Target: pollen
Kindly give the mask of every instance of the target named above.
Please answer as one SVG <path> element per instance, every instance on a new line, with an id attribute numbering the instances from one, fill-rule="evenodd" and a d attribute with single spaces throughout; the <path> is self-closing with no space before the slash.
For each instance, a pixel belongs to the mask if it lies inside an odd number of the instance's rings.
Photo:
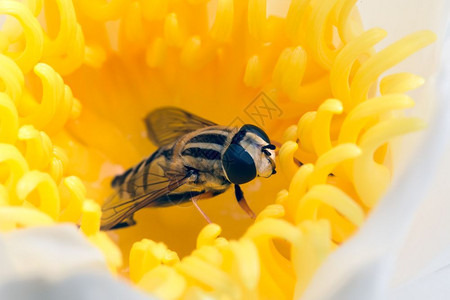
<path id="1" fill-rule="evenodd" d="M 92 245 L 100 250 L 110 271 L 121 280 L 129 280 L 136 288 L 163 299 L 292 299 L 302 295 L 316 271 L 328 255 L 354 235 L 389 187 L 394 172 L 391 151 L 393 138 L 423 129 L 426 125 L 421 119 L 398 113 L 414 106 L 414 100 L 404 93 L 422 86 L 424 79 L 417 75 L 405 72 L 383 75 L 389 69 L 435 40 L 435 34 L 426 30 L 410 34 L 378 51 L 374 48 L 388 33 L 380 28 L 364 29 L 355 0 L 292 0 L 285 16 L 271 15 L 264 0 L 190 0 L 186 1 L 146 0 L 130 1 L 122 0 L 100 1 L 77 0 L 27 1 L 1 0 L 0 19 L 4 18 L 0 33 L 0 230 L 6 232 L 34 226 L 55 226 L 63 222 L 73 223 Z M 167 208 L 145 209 L 136 214 L 137 225 L 109 232 L 100 231 L 101 205 L 112 192 L 110 185 L 112 178 L 150 155 L 156 148 L 147 138 L 142 120 L 147 113 L 162 106 L 176 106 L 223 125 L 238 126 L 248 123 L 260 126 L 273 140 L 281 143 L 276 163 L 280 172 L 268 179 L 259 179 L 242 186 L 250 205 L 258 215 L 253 221 L 239 208 L 231 192 L 200 202 L 202 208 L 214 222 L 207 225 L 194 207 L 182 204 Z"/>

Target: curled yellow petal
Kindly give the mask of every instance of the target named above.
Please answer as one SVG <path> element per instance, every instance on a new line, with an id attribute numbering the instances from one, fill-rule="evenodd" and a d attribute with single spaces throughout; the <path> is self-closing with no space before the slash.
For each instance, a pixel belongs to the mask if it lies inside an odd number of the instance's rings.
<path id="1" fill-rule="evenodd" d="M 218 42 L 224 42 L 228 40 L 231 34 L 233 28 L 234 14 L 234 9 L 233 0 L 219 0 L 218 2 L 216 16 L 210 32 L 211 37 Z"/>
<path id="2" fill-rule="evenodd" d="M 28 172 L 23 175 L 17 183 L 16 190 L 17 195 L 20 200 L 23 201 L 35 190 L 37 190 L 39 197 L 39 201 L 40 203 L 36 205 L 41 211 L 49 215 L 53 220 L 57 220 L 59 216 L 60 204 L 60 199 L 57 187 L 55 183 L 49 174 L 34 170 Z"/>
<path id="3" fill-rule="evenodd" d="M 348 43 L 343 48 L 339 53 L 336 58 L 330 71 L 330 79 L 332 91 L 334 96 L 342 101 L 344 105 L 344 110 L 348 112 L 351 99 L 350 98 L 350 91 L 349 78 L 352 67 L 355 62 L 362 54 L 367 53 L 380 41 L 386 37 L 387 32 L 378 28 L 374 28 L 365 32 Z"/>
<path id="4" fill-rule="evenodd" d="M 85 48 L 84 59 L 84 63 L 87 65 L 97 69 L 101 68 L 105 62 L 107 55 L 104 49 L 103 48 L 96 45 L 86 45 Z"/>
<path id="5" fill-rule="evenodd" d="M 282 91 L 297 101 L 304 101 L 308 99 L 302 99 L 301 95 L 299 95 L 300 89 L 300 85 L 302 82 L 304 73 L 306 68 L 307 56 L 306 51 L 301 47 L 300 46 L 293 48 L 287 48 L 282 51 L 278 59 L 272 75 L 272 79 L 277 87 L 280 87 Z"/>
<path id="6" fill-rule="evenodd" d="M 360 226 L 365 218 L 364 212 L 360 206 L 351 198 L 338 188 L 328 184 L 320 184 L 314 186 L 305 194 L 297 208 L 296 218 L 295 219 L 297 224 L 301 221 L 310 219 L 315 220 L 317 215 L 318 210 L 321 204 L 325 204 L 331 206 L 344 216 L 354 224 Z"/>
<path id="7" fill-rule="evenodd" d="M 239 299 L 241 292 L 235 280 L 229 276 L 223 271 L 216 267 L 209 264 L 205 262 L 199 258 L 190 256 L 183 259 L 180 264 L 176 265 L 175 268 L 187 276 L 192 278 L 203 284 L 204 284 L 213 289 L 233 299 Z"/>
<path id="8" fill-rule="evenodd" d="M 314 146 L 315 152 L 319 155 L 321 155 L 328 151 L 332 148 L 330 132 L 331 121 L 334 114 L 338 114 L 342 113 L 343 109 L 342 103 L 338 100 L 334 99 L 328 99 L 320 106 L 317 112 L 316 118 L 314 119 L 313 130 L 311 134 L 312 140 Z"/>
<path id="9" fill-rule="evenodd" d="M 106 263 L 110 271 L 114 274 L 116 273 L 118 268 L 122 266 L 122 254 L 120 250 L 116 244 L 111 240 L 105 232 L 99 232 L 95 234 L 88 236 L 88 240 L 102 252 L 105 258 Z"/>
<path id="10" fill-rule="evenodd" d="M 18 103 L 22 95 L 24 84 L 24 78 L 23 74 L 21 70 L 15 62 L 10 58 L 0 53 L 0 64 L 3 68 L 0 68 L 0 79 L 3 83 L 4 87 L 4 91 L 14 103 Z"/>
<path id="11" fill-rule="evenodd" d="M 19 128 L 18 139 L 24 142 L 25 146 L 25 157 L 31 169 L 36 169 L 42 170 L 47 167 L 50 161 L 52 153 L 52 144 L 50 139 L 44 132 L 37 130 L 31 125 L 26 125 Z"/>
<path id="12" fill-rule="evenodd" d="M 64 85 L 64 93 L 62 97 L 61 97 L 56 105 L 55 115 L 53 116 L 51 120 L 47 126 L 47 132 L 50 134 L 54 134 L 59 132 L 63 127 L 70 117 L 73 112 L 75 103 L 74 102 L 76 101 L 73 96 L 70 88 L 66 85 Z"/>
<path id="13" fill-rule="evenodd" d="M 101 210 L 99 205 L 95 202 L 91 200 L 87 199 L 83 203 L 82 209 L 81 230 L 88 236 L 92 236 L 99 232 L 100 224 Z"/>
<path id="14" fill-rule="evenodd" d="M 17 138 L 19 122 L 18 118 L 18 114 L 17 110 L 12 101 L 8 95 L 0 92 L 0 143 L 7 143 L 14 144 Z"/>
<path id="15" fill-rule="evenodd" d="M 336 50 L 329 47 L 330 42 L 327 38 L 327 30 L 326 21 L 336 1 L 322 1 L 317 5 L 315 5 L 313 9 L 311 14 L 310 21 L 306 29 L 306 40 L 310 48 L 313 49 L 312 53 L 315 58 L 320 64 L 324 69 L 330 69 L 336 55 Z"/>
<path id="16" fill-rule="evenodd" d="M 297 138 L 302 148 L 311 153 L 315 152 L 314 151 L 314 146 L 312 137 L 314 120 L 315 120 L 317 113 L 317 112 L 313 111 L 315 112 L 308 112 L 303 115 L 299 120 L 297 127 Z"/>
<path id="17" fill-rule="evenodd" d="M 311 186 L 319 184 L 325 184 L 328 177 L 339 163 L 357 157 L 361 155 L 361 151 L 357 145 L 348 143 L 339 145 L 333 148 L 319 157 L 316 164 L 314 171 L 309 178 L 309 185 Z"/>
<path id="18" fill-rule="evenodd" d="M 204 227 L 199 234 L 197 238 L 197 248 L 199 248 L 205 245 L 210 245 L 214 244 L 215 239 L 219 236 L 222 230 L 220 226 L 216 224 L 212 223 Z"/>
<path id="19" fill-rule="evenodd" d="M 258 56 L 256 55 L 254 56 L 253 56 L 248 60 L 244 76 L 244 82 L 247 86 L 252 87 L 257 87 L 261 84 L 262 80 L 262 67 L 261 62 Z"/>
<path id="20" fill-rule="evenodd" d="M 294 155 L 298 148 L 298 144 L 294 142 L 290 141 L 288 141 L 282 145 L 279 152 L 279 156 L 280 168 L 288 180 L 292 178 L 297 170 L 299 168 L 298 167 L 294 161 Z"/>
<path id="21" fill-rule="evenodd" d="M 254 241 L 258 250 L 260 257 L 264 258 L 260 263 L 261 275 L 261 279 L 266 282 L 271 281 L 273 282 L 273 289 L 275 292 L 278 288 L 283 296 L 283 298 L 291 298 L 293 291 L 293 287 L 295 283 L 295 274 L 292 266 L 289 261 L 284 255 L 280 253 L 279 248 L 275 246 L 273 238 L 280 237 L 272 234 L 264 234 L 254 238 Z M 272 294 L 274 292 L 266 290 L 267 286 L 260 286 L 260 293 L 263 294 L 268 293 Z M 295 243 L 301 242 L 298 235 L 295 240 L 288 242 Z M 284 245 L 288 248 L 292 246 L 289 243 Z M 266 219 L 257 223 L 257 224 L 265 221 L 271 219 Z"/>
<path id="22" fill-rule="evenodd" d="M 198 69 L 198 65 L 200 61 L 201 57 L 202 48 L 202 41 L 200 37 L 198 36 L 193 36 L 189 38 L 188 38 L 183 47 L 180 58 L 183 64 L 190 68 L 194 69 Z"/>
<path id="23" fill-rule="evenodd" d="M 156 38 L 149 47 L 146 52 L 146 61 L 147 65 L 151 68 L 155 68 L 162 65 L 164 63 L 166 55 L 166 45 L 163 38 Z"/>
<path id="24" fill-rule="evenodd" d="M 350 109 L 358 104 L 367 99 L 369 89 L 373 82 L 385 71 L 417 51 L 435 41 L 436 35 L 430 31 L 420 31 L 415 33 L 411 34 L 396 42 L 386 48 L 375 54 L 364 63 L 355 75 L 355 76 L 351 84 L 351 100 Z"/>
<path id="25" fill-rule="evenodd" d="M 293 141 L 294 143 L 297 139 L 297 135 L 298 127 L 297 125 L 291 125 L 285 130 L 283 134 L 282 141 L 284 143 L 288 141 Z"/>
<path id="26" fill-rule="evenodd" d="M 288 48 L 284 49 L 280 54 L 272 74 L 272 78 L 274 85 L 281 88 L 285 71 L 288 66 L 291 58 L 292 52 L 292 48 Z"/>
<path id="27" fill-rule="evenodd" d="M 168 45 L 175 46 L 181 46 L 183 43 L 185 38 L 179 23 L 178 20 L 177 16 L 175 13 L 171 13 L 166 16 L 164 26 L 164 33 L 165 41 L 166 41 Z"/>
<path id="28" fill-rule="evenodd" d="M 285 212 L 285 210 L 283 206 L 279 204 L 271 204 L 273 205 L 268 205 L 264 210 L 259 213 L 256 219 L 256 221 L 259 221 L 266 218 L 280 218 L 284 216 Z"/>
<path id="29" fill-rule="evenodd" d="M 160 243 L 156 243 L 148 239 L 144 239 L 140 241 L 135 243 L 134 243 L 130 252 L 130 260 L 129 264 L 130 268 L 130 278 L 133 282 L 138 283 L 146 273 L 158 266 L 162 263 L 165 258 L 167 248 L 164 244 Z"/>
<path id="30" fill-rule="evenodd" d="M 414 101 L 408 96 L 401 94 L 391 94 L 383 96 L 372 98 L 362 103 L 353 109 L 348 115 L 343 122 L 339 136 L 339 143 L 356 143 L 359 135 L 363 128 L 368 124 L 372 117 L 375 117 L 387 112 L 395 110 L 409 108 L 414 106 Z"/>
<path id="31" fill-rule="evenodd" d="M 137 285 L 145 291 L 153 295 L 159 299 L 170 300 L 175 299 L 179 299 L 183 293 L 186 287 L 186 282 L 184 277 L 179 274 L 172 268 L 162 265 L 161 265 L 146 273 Z"/>
<path id="32" fill-rule="evenodd" d="M 116 244 L 110 239 L 106 233 L 100 231 L 100 226 L 101 210 L 99 205 L 94 201 L 90 199 L 86 199 L 83 203 L 81 223 L 80 228 L 83 233 L 87 236 L 88 240 L 98 248 L 103 254 L 105 258 L 107 264 L 111 272 L 113 273 L 117 272 L 117 268 L 119 268 L 122 264 L 122 255 L 120 250 Z"/>
<path id="33" fill-rule="evenodd" d="M 303 79 L 304 73 L 306 69 L 307 60 L 307 56 L 306 51 L 300 46 L 293 49 L 290 55 L 289 59 L 283 72 L 282 83 L 282 89 L 286 94 L 290 95 L 293 99 L 298 98 L 302 98 L 297 95 L 298 91 Z"/>
<path id="34" fill-rule="evenodd" d="M 270 218 L 266 218 L 259 221 L 249 228 L 244 236 L 252 239 L 256 239 L 264 237 L 277 237 L 285 239 L 292 243 L 297 243 L 299 240 L 301 235 L 299 231 L 295 227 L 289 223 L 283 220 L 274 219 Z"/>
<path id="35" fill-rule="evenodd" d="M 67 47 L 67 51 L 61 55 L 57 56 L 53 56 L 43 61 L 51 65 L 61 75 L 66 75 L 70 74 L 74 71 L 81 66 L 85 59 L 85 41 L 83 33 L 81 26 L 77 23 L 74 38 L 70 40 Z"/>
<path id="36" fill-rule="evenodd" d="M 311 164 L 305 164 L 299 168 L 292 179 L 289 187 L 289 191 L 287 203 L 287 212 L 291 220 L 294 220 L 296 208 L 301 199 L 307 191 L 309 178 L 314 171 L 314 166 Z"/>
<path id="37" fill-rule="evenodd" d="M 180 262 L 179 256 L 178 256 L 177 252 L 173 251 L 169 249 L 166 249 L 164 254 L 163 261 L 162 259 L 163 264 L 170 266 L 174 266 L 175 264 Z"/>
<path id="38" fill-rule="evenodd" d="M 223 256 L 221 252 L 218 248 L 219 247 L 209 246 L 203 246 L 193 251 L 192 255 L 199 258 L 208 263 L 215 266 L 219 267 L 222 265 L 223 261 Z"/>
<path id="39" fill-rule="evenodd" d="M 258 40 L 265 41 L 267 37 L 266 11 L 266 0 L 248 0 L 248 24 L 249 32 L 254 38 Z"/>
<path id="40" fill-rule="evenodd" d="M 288 12 L 286 19 L 286 30 L 288 35 L 293 41 L 297 43 L 303 38 L 306 33 L 303 24 L 307 10 L 307 6 L 310 1 L 304 0 L 293 0 L 290 4 Z"/>
<path id="41" fill-rule="evenodd" d="M 254 244 L 254 243 L 244 238 L 239 241 L 230 243 L 230 248 L 236 260 L 237 267 L 242 281 L 246 288 L 250 290 L 254 289 L 257 285 L 259 280 L 259 258 L 257 249 Z"/>
<path id="42" fill-rule="evenodd" d="M 76 17 L 72 1 L 64 0 L 53 0 L 56 2 L 56 6 L 46 5 L 45 15 L 48 26 L 48 30 L 53 31 L 58 27 L 58 31 L 56 34 L 52 32 L 55 38 L 51 38 L 47 35 L 45 35 L 44 52 L 43 58 L 61 55 L 66 52 L 71 40 L 75 38 L 76 29 Z M 57 21 L 59 21 L 59 27 L 55 26 Z"/>
<path id="43" fill-rule="evenodd" d="M 355 32 L 353 27 L 355 26 L 363 27 L 359 24 L 355 24 L 351 17 L 352 12 L 355 12 L 355 5 L 358 0 L 347 0 L 345 1 L 340 1 L 342 5 L 338 11 L 338 16 L 337 18 L 338 24 L 337 28 L 339 33 L 340 38 L 345 42 L 351 42 L 353 38 L 361 32 Z"/>
<path id="44" fill-rule="evenodd" d="M 39 23 L 28 8 L 23 4 L 19 2 L 8 0 L 2 0 L 0 3 L 0 14 L 7 14 L 16 18 L 20 23 L 23 29 L 26 43 L 24 50 L 19 54 L 6 52 L 7 56 L 13 57 L 14 60 L 24 73 L 26 73 L 42 58 L 44 40 L 42 29 Z"/>
<path id="45" fill-rule="evenodd" d="M 82 182 L 78 177 L 74 176 L 70 176 L 65 178 L 63 182 L 65 186 L 69 192 L 69 199 L 67 205 L 63 209 L 60 215 L 60 221 L 64 222 L 69 221 L 77 223 L 81 216 L 83 208 L 83 204 L 85 200 L 86 189 Z"/>
<path id="46" fill-rule="evenodd" d="M 9 203 L 9 198 L 8 191 L 4 185 L 2 184 L 0 184 L 0 207 L 3 206 L 7 206 Z"/>
<path id="47" fill-rule="evenodd" d="M 38 16 L 41 11 L 43 4 L 43 0 L 27 0 L 26 3 L 28 7 L 33 14 L 34 16 Z"/>
<path id="48" fill-rule="evenodd" d="M 331 237 L 330 224 L 325 220 L 321 220 L 317 221 L 305 221 L 299 224 L 303 234 L 301 242 L 292 249 L 292 258 L 296 270 L 297 280 L 295 290 L 295 298 L 300 297 L 312 278 L 316 270 L 331 251 Z"/>
<path id="49" fill-rule="evenodd" d="M 361 156 L 355 160 L 353 169 L 355 188 L 365 205 L 372 208 L 385 192 L 389 185 L 391 177 L 391 171 L 385 166 L 379 164 L 373 160 L 373 156 L 376 149 L 391 139 L 397 136 L 422 129 L 426 126 L 422 120 L 415 118 L 403 118 L 384 121 L 370 128 L 362 137 L 359 145 L 363 152 Z M 371 184 L 371 182 L 376 182 L 376 185 Z"/>
<path id="50" fill-rule="evenodd" d="M 29 115 L 24 117 L 21 121 L 26 124 L 33 124 L 36 129 L 43 129 L 50 123 L 56 112 L 56 108 L 63 99 L 64 95 L 64 84 L 61 76 L 57 73 L 49 66 L 42 63 L 40 63 L 35 66 L 34 71 L 42 81 L 43 89 L 43 93 L 41 102 L 35 110 Z"/>
<path id="51" fill-rule="evenodd" d="M 203 289 L 198 287 L 199 286 L 189 286 L 186 290 L 186 292 L 182 299 L 185 300 L 205 300 L 214 299 L 214 296 L 218 294 L 213 292 L 208 292 Z M 206 1 L 204 0 L 188 0 L 189 2 L 200 1 Z"/>
<path id="52" fill-rule="evenodd" d="M 50 225 L 54 223 L 53 219 L 45 213 L 35 209 L 26 207 L 4 206 L 0 206 L 0 231 L 8 230 L 25 227 L 40 226 Z"/>
<path id="53" fill-rule="evenodd" d="M 0 144 L 0 164 L 2 167 L 2 173 L 7 175 L 4 185 L 9 191 L 9 198 L 10 204 L 15 205 L 23 203 L 17 196 L 15 191 L 18 180 L 22 177 L 24 173 L 28 172 L 29 168 L 27 163 L 25 159 L 15 146 L 7 144 Z"/>
<path id="54" fill-rule="evenodd" d="M 395 93 L 404 93 L 417 88 L 424 84 L 425 81 L 424 78 L 414 74 L 405 72 L 403 73 L 399 73 L 388 75 L 382 78 L 380 82 L 380 93 L 383 95 Z"/>
<path id="55" fill-rule="evenodd" d="M 49 173 L 55 181 L 56 183 L 60 182 L 64 174 L 64 172 L 67 167 L 68 163 L 68 159 L 67 155 L 64 150 L 57 146 L 53 146 L 52 152 L 52 156 L 48 170 Z"/>

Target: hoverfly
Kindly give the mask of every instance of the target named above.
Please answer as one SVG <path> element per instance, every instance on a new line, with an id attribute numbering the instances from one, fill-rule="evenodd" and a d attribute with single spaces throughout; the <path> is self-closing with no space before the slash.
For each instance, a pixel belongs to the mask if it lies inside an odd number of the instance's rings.
<path id="1" fill-rule="evenodd" d="M 197 204 L 198 199 L 210 198 L 225 192 L 230 186 L 234 185 L 236 199 L 244 211 L 254 218 L 255 215 L 248 205 L 239 185 L 250 181 L 257 177 L 263 177 L 267 178 L 276 173 L 275 168 L 275 147 L 265 132 L 257 126 L 246 124 L 239 128 L 221 126 L 178 108 L 170 107 L 164 107 L 156 110 L 148 114 L 144 120 L 149 138 L 159 149 L 136 165 L 113 179 L 111 185 L 115 190 L 115 194 L 103 203 L 101 226 L 102 230 L 107 230 L 130 226 L 135 224 L 133 217 L 134 213 L 144 207 L 161 207 L 174 205 L 182 202 L 191 201 L 209 223 L 210 220 Z"/>

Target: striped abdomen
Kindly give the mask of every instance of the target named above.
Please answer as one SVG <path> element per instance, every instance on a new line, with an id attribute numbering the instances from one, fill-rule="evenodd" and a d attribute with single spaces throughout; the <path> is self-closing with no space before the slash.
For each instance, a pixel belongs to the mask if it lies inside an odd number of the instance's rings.
<path id="1" fill-rule="evenodd" d="M 141 162 L 125 171 L 124 173 L 115 177 L 111 183 L 111 186 L 119 191 L 119 196 L 123 198 L 132 198 L 146 193 L 150 189 L 154 190 L 161 187 L 168 182 L 168 178 L 165 175 L 165 170 L 171 162 L 173 153 L 171 145 L 170 147 L 163 147 L 159 149 L 147 158 L 141 161 Z"/>

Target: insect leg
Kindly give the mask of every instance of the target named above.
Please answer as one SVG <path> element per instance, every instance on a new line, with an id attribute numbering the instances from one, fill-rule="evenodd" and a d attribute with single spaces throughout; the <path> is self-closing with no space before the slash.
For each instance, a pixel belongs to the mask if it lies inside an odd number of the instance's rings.
<path id="1" fill-rule="evenodd" d="M 296 166 L 300 166 L 299 167 L 303 165 L 303 163 L 299 161 L 299 160 L 294 157 L 294 162 L 298 165 Z"/>
<path id="2" fill-rule="evenodd" d="M 235 195 L 239 205 L 250 217 L 250 218 L 254 219 L 256 216 L 255 214 L 248 205 L 241 189 L 239 185 L 235 184 Z"/>
<path id="3" fill-rule="evenodd" d="M 209 224 L 212 223 L 208 216 L 204 213 L 197 203 L 197 199 L 198 200 L 206 198 L 209 198 L 213 196 L 214 195 L 210 192 L 206 192 L 206 193 L 201 194 L 197 196 L 191 198 L 191 200 L 194 205 L 197 209 L 202 215 Z"/>

